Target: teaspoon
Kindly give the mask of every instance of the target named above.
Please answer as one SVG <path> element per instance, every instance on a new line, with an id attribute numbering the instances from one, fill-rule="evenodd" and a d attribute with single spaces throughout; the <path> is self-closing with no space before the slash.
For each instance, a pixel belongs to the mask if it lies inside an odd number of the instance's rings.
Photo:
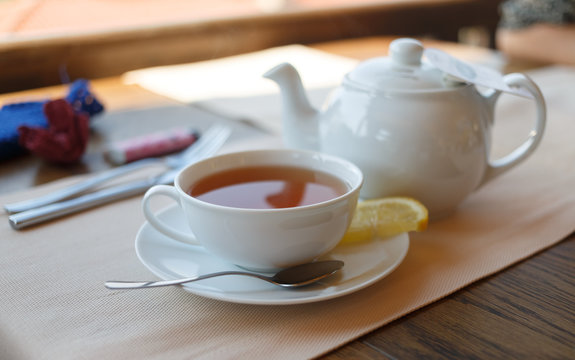
<path id="1" fill-rule="evenodd" d="M 271 283 L 277 285 L 290 288 L 308 285 L 318 281 L 333 274 L 343 267 L 344 263 L 338 260 L 329 260 L 327 261 L 320 261 L 299 265 L 282 270 L 272 276 L 265 276 L 257 273 L 238 271 L 228 271 L 212 273 L 189 278 L 159 281 L 107 281 L 104 285 L 109 289 L 137 289 L 177 285 L 224 275 L 240 275 L 254 277 Z"/>

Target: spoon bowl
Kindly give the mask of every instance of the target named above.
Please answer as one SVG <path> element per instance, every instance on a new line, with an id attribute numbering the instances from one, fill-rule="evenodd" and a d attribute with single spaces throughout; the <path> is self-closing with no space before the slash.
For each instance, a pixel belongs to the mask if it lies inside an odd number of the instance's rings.
<path id="1" fill-rule="evenodd" d="M 227 271 L 201 275 L 195 277 L 171 280 L 155 281 L 106 281 L 105 286 L 109 289 L 115 290 L 122 289 L 137 289 L 179 285 L 191 282 L 220 276 L 233 275 L 249 276 L 263 280 L 282 287 L 291 288 L 296 288 L 312 284 L 333 274 L 343 267 L 343 261 L 335 260 L 327 260 L 308 263 L 284 269 L 272 276 L 266 276 L 258 273 L 243 271 Z"/>

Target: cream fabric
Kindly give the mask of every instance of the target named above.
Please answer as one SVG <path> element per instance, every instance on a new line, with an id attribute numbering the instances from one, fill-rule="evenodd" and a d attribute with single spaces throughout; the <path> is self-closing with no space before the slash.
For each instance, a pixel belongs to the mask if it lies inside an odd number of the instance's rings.
<path id="1" fill-rule="evenodd" d="M 469 197 L 452 217 L 431 224 L 427 232 L 412 234 L 409 254 L 398 269 L 380 282 L 348 296 L 313 304 L 286 306 L 241 305 L 207 299 L 173 288 L 132 291 L 110 291 L 103 287 L 104 280 L 154 278 L 137 259 L 134 250 L 134 237 L 144 221 L 138 198 L 118 202 L 20 232 L 10 229 L 5 213 L 0 219 L 0 359 L 297 359 L 318 356 L 521 260 L 560 241 L 575 229 L 575 162 L 575 118 L 575 68 L 550 67 L 529 73 L 542 89 L 548 104 L 548 125 L 544 139 L 534 155 L 516 168 L 489 183 Z M 497 127 L 494 138 L 496 153 L 503 153 L 525 138 L 527 132 L 517 129 L 527 127 L 533 118 L 531 107 L 522 99 L 504 95 L 497 109 Z M 0 196 L 1 204 L 49 191 L 73 180 L 69 179 L 20 193 Z M 253 140 L 250 147 L 258 146 Z"/>

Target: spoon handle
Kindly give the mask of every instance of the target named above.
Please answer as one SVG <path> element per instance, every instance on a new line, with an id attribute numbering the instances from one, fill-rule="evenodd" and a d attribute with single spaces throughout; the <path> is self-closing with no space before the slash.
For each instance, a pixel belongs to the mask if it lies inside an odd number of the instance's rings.
<path id="1" fill-rule="evenodd" d="M 177 285 L 187 283 L 219 276 L 232 275 L 242 275 L 254 277 L 269 281 L 266 277 L 253 273 L 234 271 L 227 271 L 223 272 L 217 272 L 189 278 L 177 279 L 172 280 L 154 281 L 108 281 L 104 283 L 107 289 L 137 289 L 159 287 Z"/>

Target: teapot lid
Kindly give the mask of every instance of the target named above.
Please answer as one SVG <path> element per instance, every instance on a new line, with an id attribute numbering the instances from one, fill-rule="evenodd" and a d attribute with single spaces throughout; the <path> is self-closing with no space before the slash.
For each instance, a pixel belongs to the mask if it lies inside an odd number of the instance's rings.
<path id="1" fill-rule="evenodd" d="M 422 57 L 424 48 L 421 42 L 414 39 L 402 38 L 391 42 L 389 50 L 390 56 L 374 58 L 361 63 L 345 77 L 344 84 L 348 84 L 362 89 L 380 91 L 406 91 L 410 92 L 419 91 L 427 91 L 440 90 L 455 85 L 453 82 L 445 81 L 443 72 L 430 64 L 422 62 Z"/>

